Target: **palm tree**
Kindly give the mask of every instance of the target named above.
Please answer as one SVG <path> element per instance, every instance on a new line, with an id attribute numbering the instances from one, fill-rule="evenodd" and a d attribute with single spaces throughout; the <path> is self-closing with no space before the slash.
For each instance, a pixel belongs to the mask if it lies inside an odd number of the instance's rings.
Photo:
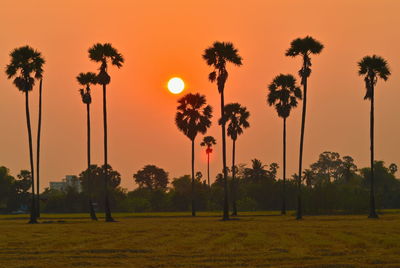
<path id="1" fill-rule="evenodd" d="M 364 77 L 366 92 L 364 99 L 371 101 L 370 112 L 370 148 L 371 172 L 370 195 L 370 207 L 369 218 L 378 218 L 375 209 L 374 182 L 374 89 L 379 77 L 385 81 L 386 81 L 390 75 L 390 70 L 386 60 L 379 56 L 374 55 L 372 56 L 365 56 L 362 60 L 358 62 L 359 71 L 359 75 Z"/>
<path id="2" fill-rule="evenodd" d="M 102 44 L 98 43 L 88 49 L 90 60 L 101 63 L 97 77 L 97 82 L 103 86 L 103 114 L 104 136 L 104 166 L 108 167 L 108 161 L 107 138 L 107 125 L 106 92 L 106 88 L 109 83 L 111 78 L 108 73 L 108 64 L 110 63 L 116 67 L 120 68 L 124 62 L 123 56 L 109 43 Z M 109 199 L 109 189 L 108 191 L 109 178 L 108 169 L 106 167 L 105 169 L 104 179 L 105 183 L 105 217 L 106 222 L 113 222 L 114 220 L 112 217 L 110 208 Z"/>
<path id="3" fill-rule="evenodd" d="M 250 115 L 246 107 L 242 106 L 238 103 L 229 103 L 224 108 L 224 115 L 219 121 L 220 125 L 228 123 L 227 134 L 232 140 L 232 185 L 232 216 L 237 216 L 236 198 L 236 194 L 237 188 L 236 190 L 235 174 L 236 170 L 235 161 L 235 149 L 236 141 L 239 135 L 243 134 L 243 129 L 248 128 L 250 125 L 248 121 L 247 121 Z"/>
<path id="4" fill-rule="evenodd" d="M 307 97 L 307 80 L 311 73 L 311 54 L 319 54 L 323 50 L 324 46 L 319 42 L 310 36 L 306 36 L 305 38 L 297 38 L 291 42 L 291 46 L 286 52 L 286 56 L 296 57 L 297 56 L 301 56 L 303 60 L 303 64 L 301 69 L 299 71 L 299 75 L 301 78 L 301 83 L 303 86 L 303 106 L 302 113 L 301 134 L 300 141 L 299 160 L 298 183 L 297 210 L 296 219 L 302 219 L 301 189 L 302 162 L 303 152 L 304 133 L 305 125 Z"/>
<path id="5" fill-rule="evenodd" d="M 206 148 L 207 160 L 207 170 L 208 184 L 209 188 L 211 186 L 210 181 L 210 169 L 209 167 L 210 155 L 212 152 L 213 151 L 212 146 L 216 144 L 216 141 L 214 137 L 210 136 L 205 136 L 200 144 L 200 146 L 204 147 L 204 146 L 208 147 Z"/>
<path id="6" fill-rule="evenodd" d="M 269 86 L 269 92 L 268 96 L 267 101 L 270 106 L 274 105 L 279 117 L 283 118 L 283 182 L 282 201 L 282 205 L 281 214 L 284 215 L 286 214 L 286 196 L 285 192 L 286 182 L 286 119 L 289 117 L 291 110 L 297 106 L 298 102 L 302 97 L 302 93 L 300 88 L 296 84 L 296 79 L 292 75 L 288 74 L 288 75 L 281 74 L 276 76 L 272 82 Z"/>
<path id="7" fill-rule="evenodd" d="M 92 179 L 90 170 L 91 164 L 91 137 L 90 132 L 91 134 L 90 121 L 90 105 L 92 101 L 91 96 L 91 91 L 90 86 L 97 84 L 96 79 L 96 74 L 91 72 L 81 73 L 76 78 L 79 84 L 86 87 L 85 89 L 79 89 L 83 104 L 86 104 L 87 116 L 87 163 L 88 165 L 87 172 L 89 183 L 89 209 L 90 215 L 92 220 L 98 220 L 93 206 L 92 197 L 92 190 L 90 187 Z"/>
<path id="8" fill-rule="evenodd" d="M 212 46 L 204 50 L 203 58 L 207 63 L 208 65 L 213 67 L 214 69 L 209 75 L 209 81 L 217 83 L 218 91 L 220 95 L 221 101 L 221 118 L 224 114 L 224 94 L 225 84 L 227 80 L 228 76 L 228 72 L 225 65 L 229 62 L 237 66 L 242 66 L 242 58 L 239 56 L 238 51 L 231 42 L 220 42 L 216 41 Z M 229 213 L 228 190 L 227 176 L 226 155 L 226 145 L 225 128 L 225 124 L 221 124 L 222 136 L 222 147 L 223 165 L 224 197 L 223 216 L 223 220 L 229 220 Z"/>
<path id="9" fill-rule="evenodd" d="M 25 94 L 25 104 L 27 124 L 29 148 L 29 152 L 31 172 L 32 195 L 30 219 L 29 223 L 37 223 L 37 215 L 35 197 L 34 169 L 31 127 L 29 105 L 29 91 L 32 90 L 35 83 L 35 79 L 42 79 L 43 71 L 42 67 L 45 62 L 41 55 L 41 53 L 28 46 L 23 46 L 15 49 L 10 53 L 11 61 L 6 67 L 6 73 L 9 79 L 14 78 L 13 83 L 19 90 Z"/>
<path id="10" fill-rule="evenodd" d="M 176 112 L 175 122 L 179 130 L 183 132 L 192 142 L 192 159 L 191 157 L 192 177 L 191 193 L 192 203 L 192 216 L 196 216 L 196 211 L 194 191 L 195 180 L 194 167 L 194 142 L 196 137 L 198 133 L 205 134 L 207 130 L 211 125 L 212 111 L 212 107 L 206 104 L 206 97 L 197 93 L 195 94 L 189 93 L 178 100 L 177 113 Z"/>

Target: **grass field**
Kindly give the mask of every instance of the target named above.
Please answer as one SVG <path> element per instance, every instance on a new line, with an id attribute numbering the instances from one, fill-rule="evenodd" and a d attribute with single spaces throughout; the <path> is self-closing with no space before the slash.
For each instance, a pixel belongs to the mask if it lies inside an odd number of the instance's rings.
<path id="1" fill-rule="evenodd" d="M 400 214 L 396 213 L 385 214 L 378 220 L 367 219 L 365 215 L 323 216 L 310 216 L 301 221 L 297 221 L 291 216 L 282 216 L 266 213 L 247 213 L 237 219 L 226 222 L 221 221 L 218 213 L 200 213 L 197 218 L 187 217 L 188 213 L 116 214 L 117 223 L 92 222 L 83 214 L 42 215 L 41 224 L 28 226 L 26 216 L 0 216 L 0 268 L 85 267 L 400 267 Z"/>

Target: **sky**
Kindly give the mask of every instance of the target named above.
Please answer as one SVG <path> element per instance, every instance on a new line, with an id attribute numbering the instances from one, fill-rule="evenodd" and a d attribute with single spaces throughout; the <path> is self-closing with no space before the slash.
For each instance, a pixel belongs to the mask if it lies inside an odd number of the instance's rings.
<path id="1" fill-rule="evenodd" d="M 191 172 L 191 145 L 188 138 L 178 131 L 174 122 L 178 98 L 189 92 L 203 93 L 214 110 L 213 124 L 207 134 L 215 137 L 218 143 L 211 160 L 211 181 L 222 169 L 219 118 L 219 96 L 216 86 L 208 81 L 209 68 L 201 57 L 204 50 L 215 41 L 233 41 L 243 59 L 243 67 L 228 66 L 229 76 L 225 91 L 225 103 L 238 102 L 247 107 L 251 114 L 249 120 L 251 125 L 236 142 L 237 162 L 249 164 L 255 157 L 265 163 L 282 162 L 282 120 L 266 102 L 268 84 L 280 73 L 297 75 L 302 59 L 285 57 L 285 51 L 293 39 L 310 35 L 326 45 L 321 54 L 312 57 L 312 73 L 309 81 L 303 167 L 316 161 L 322 151 L 333 151 L 352 156 L 360 168 L 369 164 L 369 102 L 363 100 L 365 92 L 363 80 L 357 73 L 357 62 L 366 55 L 376 54 L 386 58 L 393 74 L 387 82 L 379 81 L 376 88 L 375 115 L 375 154 L 377 160 L 400 164 L 400 108 L 398 104 L 400 79 L 400 36 L 394 28 L 400 24 L 400 1 L 394 0 L 325 0 L 274 1 L 266 0 L 205 0 L 201 1 L 169 0 L 132 1 L 128 0 L 75 0 L 63 1 L 41 0 L 23 0 L 19 1 L 3 1 L 0 11 L 0 69 L 4 70 L 10 59 L 9 54 L 12 49 L 28 44 L 41 52 L 46 60 L 43 84 L 43 113 L 41 151 L 41 189 L 48 187 L 48 181 L 59 181 L 67 174 L 78 174 L 86 168 L 86 110 L 78 91 L 79 87 L 75 78 L 79 72 L 96 71 L 99 65 L 89 60 L 87 50 L 95 43 L 109 42 L 123 54 L 126 64 L 120 69 L 110 67 L 111 83 L 107 90 L 108 109 L 109 163 L 122 174 L 122 186 L 129 189 L 136 188 L 132 175 L 147 164 L 154 164 L 168 171 L 171 179 Z M 24 97 L 7 78 L 4 72 L 0 72 L 0 120 L 2 128 L 0 135 L 0 165 L 8 167 L 14 176 L 21 170 L 29 168 L 28 146 Z M 99 85 L 92 88 L 92 162 L 101 164 L 103 160 L 102 93 Z M 294 174 L 297 168 L 301 112 L 300 105 L 287 120 L 287 174 Z M 181 95 L 172 95 L 166 87 L 169 78 L 176 76 L 183 78 L 187 87 Z M 206 175 L 206 157 L 204 149 L 199 146 L 202 136 L 197 137 L 195 169 Z M 36 86 L 30 96 L 34 140 L 36 142 L 38 90 Z M 231 142 L 228 138 L 228 162 L 231 163 Z"/>

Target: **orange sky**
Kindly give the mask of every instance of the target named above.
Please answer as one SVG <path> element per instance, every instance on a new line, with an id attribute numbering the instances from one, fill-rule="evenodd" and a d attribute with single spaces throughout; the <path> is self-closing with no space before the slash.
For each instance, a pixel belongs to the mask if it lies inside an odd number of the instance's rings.
<path id="1" fill-rule="evenodd" d="M 282 161 L 282 120 L 278 118 L 275 111 L 266 105 L 267 84 L 279 73 L 296 73 L 300 66 L 300 59 L 286 58 L 284 54 L 292 39 L 310 35 L 324 43 L 325 48 L 321 55 L 313 57 L 313 70 L 309 83 L 309 88 L 304 157 L 306 166 L 315 161 L 321 151 L 329 150 L 353 156 L 360 167 L 368 165 L 369 139 L 369 103 L 363 100 L 364 92 L 363 81 L 357 74 L 356 62 L 364 56 L 375 53 L 387 59 L 393 72 L 387 83 L 378 82 L 376 94 L 376 158 L 400 164 L 400 107 L 398 103 L 400 78 L 398 74 L 400 54 L 400 36 L 396 28 L 400 23 L 400 2 L 395 0 L 372 1 L 362 0 L 323 1 L 215 0 L 192 1 L 182 0 L 157 1 L 103 0 L 89 1 L 75 0 L 63 1 L 25 0 L 20 2 L 4 1 L 0 10 L 0 67 L 9 63 L 9 53 L 13 48 L 28 44 L 41 51 L 47 62 L 45 66 L 42 137 L 42 188 L 47 187 L 49 181 L 60 180 L 65 174 L 77 174 L 86 167 L 86 126 L 85 107 L 81 102 L 75 77 L 79 72 L 96 71 L 97 65 L 88 60 L 87 49 L 96 42 L 110 42 L 124 55 L 126 62 L 121 70 L 111 69 L 112 80 L 108 90 L 109 136 L 109 163 L 123 175 L 122 186 L 132 189 L 135 185 L 131 175 L 146 164 L 155 164 L 170 172 L 170 178 L 190 173 L 190 142 L 174 125 L 176 102 L 179 96 L 170 94 L 166 89 L 167 80 L 173 76 L 181 76 L 189 88 L 183 92 L 199 92 L 206 95 L 216 113 L 209 133 L 221 141 L 220 130 L 216 123 L 219 112 L 219 96 L 215 85 L 207 81 L 209 69 L 201 57 L 203 50 L 216 40 L 233 42 L 244 59 L 244 65 L 240 68 L 229 66 L 230 75 L 226 87 L 226 102 L 239 102 L 249 108 L 251 126 L 237 141 L 237 162 L 249 163 L 251 158 L 259 158 L 265 163 Z M 0 136 L 0 164 L 9 167 L 14 175 L 29 167 L 24 98 L 1 71 L 0 76 L 0 117 L 2 128 Z M 96 86 L 93 90 L 92 121 L 92 162 L 99 163 L 103 162 L 102 139 L 101 89 Z M 288 121 L 288 174 L 294 173 L 297 167 L 301 108 L 297 108 Z M 31 100 L 33 128 L 36 137 L 37 91 L 35 87 Z M 219 145 L 215 150 L 215 161 L 211 164 L 213 177 L 221 169 Z M 196 168 L 206 174 L 206 166 L 198 146 Z M 231 158 L 229 141 L 228 164 Z"/>

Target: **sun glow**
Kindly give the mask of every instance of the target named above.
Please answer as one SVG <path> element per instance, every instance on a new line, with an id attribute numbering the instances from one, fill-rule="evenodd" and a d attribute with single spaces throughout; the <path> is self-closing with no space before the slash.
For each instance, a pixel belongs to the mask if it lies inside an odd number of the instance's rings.
<path id="1" fill-rule="evenodd" d="M 178 77 L 173 77 L 175 78 L 171 78 L 168 82 L 168 89 L 171 93 L 175 94 L 179 94 L 180 93 L 184 90 L 185 86 L 185 85 L 184 81 L 180 78 Z"/>

